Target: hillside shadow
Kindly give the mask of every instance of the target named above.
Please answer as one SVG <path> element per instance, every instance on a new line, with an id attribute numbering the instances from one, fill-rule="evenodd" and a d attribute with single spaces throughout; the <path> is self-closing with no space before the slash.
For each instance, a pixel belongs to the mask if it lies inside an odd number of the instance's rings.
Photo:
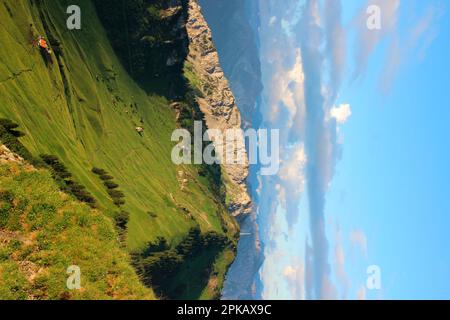
<path id="1" fill-rule="evenodd" d="M 171 100 L 183 97 L 187 89 L 186 81 L 183 76 L 183 65 L 188 53 L 187 31 L 184 22 L 187 18 L 187 0 L 172 1 L 172 6 L 168 7 L 168 3 L 155 0 L 143 0 L 113 1 L 93 0 L 98 15 L 104 27 L 111 44 L 125 69 L 144 91 L 148 93 L 163 96 Z"/>

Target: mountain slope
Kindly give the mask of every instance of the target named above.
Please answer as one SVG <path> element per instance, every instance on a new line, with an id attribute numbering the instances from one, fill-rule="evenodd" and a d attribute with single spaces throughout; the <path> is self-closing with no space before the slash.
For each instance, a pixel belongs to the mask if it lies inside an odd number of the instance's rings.
<path id="1" fill-rule="evenodd" d="M 217 0 L 199 0 L 203 14 L 211 29 L 214 42 L 218 52 L 223 70 L 230 83 L 231 88 L 236 98 L 237 104 L 241 113 L 244 128 L 252 127 L 257 128 L 261 119 L 261 115 L 257 107 L 258 101 L 263 88 L 261 80 L 262 76 L 259 58 L 259 41 L 256 30 L 258 27 L 258 1 L 254 0 L 229 0 L 225 1 Z"/>
<path id="2" fill-rule="evenodd" d="M 188 18 L 186 28 L 189 40 L 189 50 L 186 65 L 191 67 L 190 71 L 197 76 L 199 94 L 196 99 L 200 109 L 205 116 L 206 126 L 219 130 L 223 135 L 228 130 L 241 130 L 241 116 L 234 97 L 220 65 L 218 55 L 213 43 L 210 29 L 202 14 L 201 9 L 197 1 L 189 1 Z M 233 215 L 241 219 L 250 214 L 252 209 L 251 199 L 248 195 L 246 181 L 248 173 L 248 164 L 243 132 L 239 132 L 234 141 L 234 159 L 228 159 L 227 149 L 229 146 L 225 140 L 230 138 L 220 139 L 213 138 L 216 150 L 223 150 L 219 157 L 222 161 L 223 175 L 227 192 L 227 206 Z"/>
<path id="3" fill-rule="evenodd" d="M 214 190 L 218 188 L 208 177 L 203 176 L 198 166 L 177 166 L 171 162 L 171 150 L 174 145 L 170 140 L 172 131 L 178 127 L 175 111 L 169 106 L 174 102 L 157 90 L 145 90 L 130 77 L 117 57 L 101 24 L 91 1 L 85 0 L 76 1 L 82 11 L 82 30 L 69 31 L 66 27 L 66 9 L 73 1 L 36 0 L 32 1 L 4 1 L 0 3 L 0 92 L 0 117 L 9 119 L 19 124 L 25 135 L 21 141 L 36 158 L 39 154 L 49 154 L 57 156 L 78 182 L 84 186 L 97 200 L 98 209 L 107 216 L 114 216 L 118 210 L 98 176 L 91 172 L 92 167 L 101 168 L 110 174 L 125 196 L 125 205 L 120 209 L 130 213 L 126 236 L 127 250 L 135 254 L 146 250 L 149 245 L 156 243 L 163 237 L 170 248 L 175 248 L 186 239 L 193 228 L 198 228 L 202 234 L 213 232 L 228 239 L 229 243 L 200 267 L 211 273 L 208 277 L 211 281 L 190 295 L 178 289 L 171 297 L 210 298 L 218 296 L 223 276 L 234 255 L 238 227 Z M 52 66 L 47 66 L 38 51 L 29 44 L 39 33 L 48 39 L 54 52 Z M 177 270 L 169 286 L 175 286 L 182 277 Z M 185 264 L 195 260 L 195 256 L 186 258 Z M 137 132 L 135 127 L 142 127 L 145 132 Z M 160 288 L 159 294 L 166 294 L 165 288 Z"/>
<path id="4" fill-rule="evenodd" d="M 213 40 L 219 54 L 221 64 L 226 77 L 228 78 L 242 116 L 244 128 L 253 128 L 258 129 L 260 125 L 261 115 L 259 111 L 259 102 L 262 89 L 262 80 L 258 43 L 257 29 L 259 25 L 258 10 L 258 0 L 200 0 L 203 13 L 211 28 Z M 254 299 L 256 290 L 258 274 L 263 258 L 257 222 L 257 215 L 259 202 L 257 188 L 259 183 L 257 177 L 259 169 L 258 165 L 250 165 L 248 182 L 254 204 L 252 213 L 239 221 L 242 232 L 248 234 L 240 239 L 236 258 L 228 271 L 222 297 L 224 299 Z"/>
<path id="5" fill-rule="evenodd" d="M 70 196 L 59 191 L 48 170 L 37 170 L 10 152 L 4 146 L 0 146 L 0 299 L 154 299 L 154 294 L 140 283 L 129 262 L 129 258 L 121 249 L 111 221 L 100 212 L 71 199 Z M 66 285 L 67 278 L 66 269 L 73 265 L 79 266 L 82 290 L 69 290 Z"/>

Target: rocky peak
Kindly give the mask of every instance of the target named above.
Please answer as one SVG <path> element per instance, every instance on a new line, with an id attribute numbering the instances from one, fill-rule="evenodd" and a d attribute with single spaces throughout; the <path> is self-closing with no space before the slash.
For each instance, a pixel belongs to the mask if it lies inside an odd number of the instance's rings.
<path id="1" fill-rule="evenodd" d="M 206 123 L 209 129 L 220 129 L 224 134 L 227 129 L 241 129 L 241 116 L 234 97 L 220 64 L 219 57 L 212 40 L 212 35 L 207 23 L 203 16 L 200 6 L 196 0 L 190 0 L 188 4 L 188 19 L 186 25 L 186 29 L 189 41 L 189 48 L 187 62 L 191 64 L 196 74 L 199 78 L 201 85 L 202 96 L 197 96 L 197 101 L 201 110 L 204 114 Z M 235 153 L 244 155 L 245 159 L 242 164 L 222 164 L 224 175 L 227 197 L 230 199 L 228 203 L 230 212 L 236 217 L 240 217 L 251 213 L 252 209 L 251 200 L 247 190 L 246 179 L 248 175 L 248 161 L 244 143 L 237 143 L 235 146 Z M 222 147 L 218 141 L 214 141 L 217 150 Z"/>

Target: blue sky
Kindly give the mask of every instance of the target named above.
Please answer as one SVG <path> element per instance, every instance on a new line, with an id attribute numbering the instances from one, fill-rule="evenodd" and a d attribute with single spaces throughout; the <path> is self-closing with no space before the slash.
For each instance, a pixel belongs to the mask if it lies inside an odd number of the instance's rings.
<path id="1" fill-rule="evenodd" d="M 402 63 L 388 92 L 383 92 L 379 85 L 380 73 L 386 62 L 386 54 L 389 44 L 381 44 L 372 56 L 364 79 L 344 87 L 340 97 L 352 106 L 352 116 L 341 132 L 345 137 L 343 158 L 338 165 L 328 199 L 328 209 L 334 212 L 345 233 L 350 233 L 353 227 L 363 231 L 367 237 L 368 249 L 367 263 L 380 265 L 383 285 L 381 292 L 368 292 L 368 296 L 392 299 L 450 298 L 450 253 L 448 249 L 450 221 L 450 143 L 449 74 L 450 28 L 448 14 L 442 11 L 428 28 L 438 29 L 437 36 L 423 53 L 418 50 L 409 51 L 402 56 Z M 441 1 L 407 1 L 415 9 L 411 14 L 407 5 L 401 3 L 399 15 L 399 38 L 407 38 L 411 22 L 418 21 L 431 5 L 438 10 L 443 10 Z M 365 264 L 359 262 L 359 268 L 348 261 L 349 276 L 357 283 L 364 279 L 360 274 L 364 272 Z M 346 251 L 351 251 L 351 245 L 347 244 Z"/>
<path id="2" fill-rule="evenodd" d="M 441 299 L 450 298 L 450 250 L 446 249 L 450 239 L 450 159 L 449 60 L 450 19 L 445 1 L 390 0 L 326 2 L 287 0 L 282 9 L 275 1 L 261 1 L 261 55 L 264 86 L 262 111 L 266 127 L 281 128 L 282 160 L 281 173 L 276 177 L 262 179 L 262 194 L 278 194 L 270 206 L 260 205 L 265 219 L 260 222 L 263 232 L 260 237 L 266 243 L 264 264 L 261 273 L 264 298 L 292 298 Z M 382 15 L 382 29 L 375 37 L 360 27 L 367 17 L 365 10 L 369 4 L 379 4 Z M 368 290 L 366 286 L 366 268 L 372 264 L 381 267 L 382 290 Z"/>

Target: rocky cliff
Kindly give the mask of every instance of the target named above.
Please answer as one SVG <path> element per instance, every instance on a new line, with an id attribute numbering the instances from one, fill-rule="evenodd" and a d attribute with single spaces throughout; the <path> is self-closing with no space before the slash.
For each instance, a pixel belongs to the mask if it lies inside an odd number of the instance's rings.
<path id="1" fill-rule="evenodd" d="M 188 4 L 188 18 L 186 26 L 189 42 L 187 61 L 199 79 L 199 89 L 201 93 L 197 97 L 197 101 L 204 116 L 208 129 L 219 129 L 224 135 L 227 129 L 241 129 L 241 116 L 234 97 L 220 64 L 218 54 L 213 44 L 211 32 L 206 21 L 203 16 L 201 8 L 196 0 L 190 0 Z M 229 163 L 228 159 L 222 162 L 223 175 L 227 196 L 227 205 L 231 214 L 241 219 L 252 212 L 251 200 L 247 190 L 246 180 L 248 175 L 248 163 L 242 131 L 239 136 L 236 140 L 234 154 L 242 155 L 242 162 Z M 223 140 L 217 139 L 213 141 L 217 150 L 224 150 L 220 157 L 225 160 L 224 154 L 227 149 Z"/>
<path id="2" fill-rule="evenodd" d="M 258 129 L 261 119 L 258 102 L 262 91 L 261 68 L 259 57 L 259 40 L 258 36 L 259 20 L 259 2 L 255 0 L 200 0 L 202 11 L 211 29 L 214 44 L 217 49 L 223 70 L 228 79 L 242 117 L 242 127 Z M 251 165 L 249 169 L 249 189 L 252 196 L 253 212 L 240 221 L 241 230 L 243 235 L 238 243 L 238 254 L 228 272 L 222 295 L 222 299 L 255 299 L 255 295 L 259 269 L 262 261 L 261 247 L 258 227 L 257 223 L 258 195 L 256 191 L 258 165 Z"/>
<path id="3" fill-rule="evenodd" d="M 262 93 L 261 70 L 259 58 L 258 38 L 256 33 L 259 26 L 258 9 L 258 1 L 252 0 L 199 0 L 202 11 L 212 31 L 213 41 L 217 49 L 220 59 L 221 65 L 229 82 L 242 116 L 243 128 L 258 127 L 261 119 L 257 104 L 261 91 Z"/>

